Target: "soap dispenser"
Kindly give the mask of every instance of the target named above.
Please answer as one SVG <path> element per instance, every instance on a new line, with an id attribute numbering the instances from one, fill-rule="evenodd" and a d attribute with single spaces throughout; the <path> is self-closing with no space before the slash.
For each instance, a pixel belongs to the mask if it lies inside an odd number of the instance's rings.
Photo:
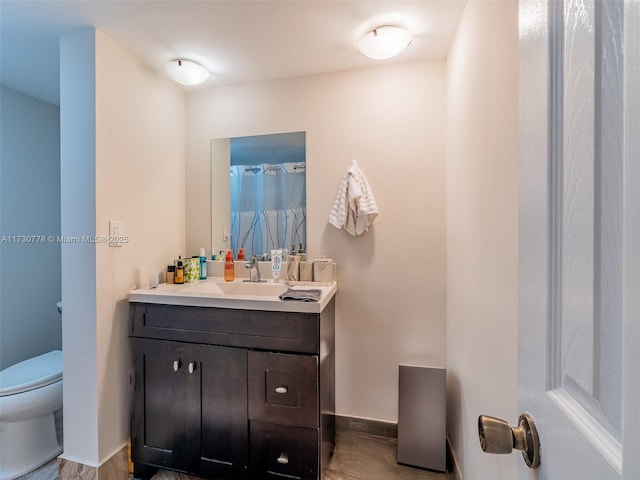
<path id="1" fill-rule="evenodd" d="M 228 250 L 226 256 L 224 267 L 224 277 L 225 281 L 229 282 L 233 282 L 235 278 L 235 268 L 232 250 Z"/>

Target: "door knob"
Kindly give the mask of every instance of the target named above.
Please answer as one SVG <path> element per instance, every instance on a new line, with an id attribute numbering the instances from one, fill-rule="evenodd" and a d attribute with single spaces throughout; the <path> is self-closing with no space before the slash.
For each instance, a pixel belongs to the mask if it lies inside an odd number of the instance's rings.
<path id="1" fill-rule="evenodd" d="M 525 462 L 530 468 L 535 469 L 539 467 L 540 463 L 540 446 L 539 437 L 532 417 L 527 414 L 521 414 L 519 418 L 519 422 L 517 427 L 510 427 L 506 421 L 493 417 L 484 415 L 480 415 L 478 419 L 478 427 L 479 439 L 482 450 L 486 453 L 499 454 L 506 454 L 511 453 L 513 449 L 521 451 Z"/>
<path id="2" fill-rule="evenodd" d="M 178 360 L 174 360 L 173 365 L 173 369 L 176 373 L 181 367 L 181 362 L 178 358 Z"/>

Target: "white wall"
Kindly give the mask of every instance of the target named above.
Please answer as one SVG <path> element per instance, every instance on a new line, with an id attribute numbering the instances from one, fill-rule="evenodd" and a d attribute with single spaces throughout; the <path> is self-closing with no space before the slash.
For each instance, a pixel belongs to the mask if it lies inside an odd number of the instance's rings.
<path id="1" fill-rule="evenodd" d="M 97 385 L 99 380 L 96 353 L 98 339 L 96 335 L 96 293 L 95 246 L 90 243 L 63 243 L 61 247 L 63 319 L 63 370 L 64 458 L 91 465 L 98 465 Z M 61 235 L 72 237 L 84 235 L 95 235 L 95 112 L 95 30 L 87 30 L 82 32 L 62 36 L 60 43 L 60 54 L 61 192 Z"/>
<path id="2" fill-rule="evenodd" d="M 518 2 L 471 2 L 467 5 L 448 59 L 447 126 L 447 307 L 448 425 L 449 437 L 459 466 L 466 480 L 515 479 L 517 455 L 489 455 L 482 453 L 478 442 L 477 419 L 481 413 L 503 418 L 514 424 L 517 420 L 517 350 L 518 138 Z"/>
<path id="3" fill-rule="evenodd" d="M 305 130 L 307 153 L 307 198 L 308 252 L 312 258 L 324 253 L 337 261 L 339 285 L 336 304 L 336 409 L 338 414 L 397 422 L 397 364 L 420 355 L 436 366 L 445 366 L 445 95 L 445 62 L 387 66 L 257 84 L 192 91 L 187 96 L 187 208 L 186 253 L 191 254 L 210 242 L 210 139 Z M 357 159 L 373 190 L 381 213 L 370 231 L 356 239 L 328 224 L 328 216 L 340 183 L 353 158 Z"/>
<path id="4" fill-rule="evenodd" d="M 109 247 L 107 243 L 63 245 L 64 363 L 65 458 L 96 467 L 122 447 L 127 440 L 130 397 L 129 382 L 130 360 L 127 334 L 128 314 L 127 294 L 132 287 L 147 286 L 150 272 L 161 270 L 184 249 L 185 103 L 184 93 L 159 74 L 151 70 L 98 29 L 65 35 L 61 43 L 62 185 L 62 234 L 108 236 L 108 219 L 121 220 L 129 242 L 120 247 Z"/>
<path id="5" fill-rule="evenodd" d="M 61 298 L 60 245 L 46 237 L 60 235 L 60 135 L 59 108 L 9 88 L 1 86 L 0 95 L 0 237 L 6 237 L 0 244 L 0 369 L 48 351 L 62 348 L 62 321 L 55 304 Z M 30 241 L 23 239 L 13 240 L 13 236 L 31 236 Z"/>

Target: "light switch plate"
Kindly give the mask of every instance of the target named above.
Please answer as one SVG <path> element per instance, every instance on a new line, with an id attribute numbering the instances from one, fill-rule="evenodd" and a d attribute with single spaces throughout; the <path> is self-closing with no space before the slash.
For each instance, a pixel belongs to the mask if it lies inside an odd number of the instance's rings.
<path id="1" fill-rule="evenodd" d="M 109 220 L 109 247 L 118 247 L 122 245 L 120 240 L 124 237 L 122 222 L 117 220 Z"/>

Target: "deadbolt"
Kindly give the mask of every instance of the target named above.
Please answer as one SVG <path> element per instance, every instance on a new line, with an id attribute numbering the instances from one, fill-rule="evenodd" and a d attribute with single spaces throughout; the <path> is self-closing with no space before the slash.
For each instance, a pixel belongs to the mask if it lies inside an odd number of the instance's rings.
<path id="1" fill-rule="evenodd" d="M 539 467 L 540 463 L 540 446 L 538 434 L 532 417 L 527 414 L 521 414 L 519 418 L 519 423 L 517 427 L 510 427 L 506 421 L 494 417 L 483 415 L 479 416 L 478 421 L 478 425 L 479 439 L 482 450 L 486 453 L 501 454 L 509 454 L 514 449 L 521 451 L 525 462 L 530 468 L 535 469 Z"/>

